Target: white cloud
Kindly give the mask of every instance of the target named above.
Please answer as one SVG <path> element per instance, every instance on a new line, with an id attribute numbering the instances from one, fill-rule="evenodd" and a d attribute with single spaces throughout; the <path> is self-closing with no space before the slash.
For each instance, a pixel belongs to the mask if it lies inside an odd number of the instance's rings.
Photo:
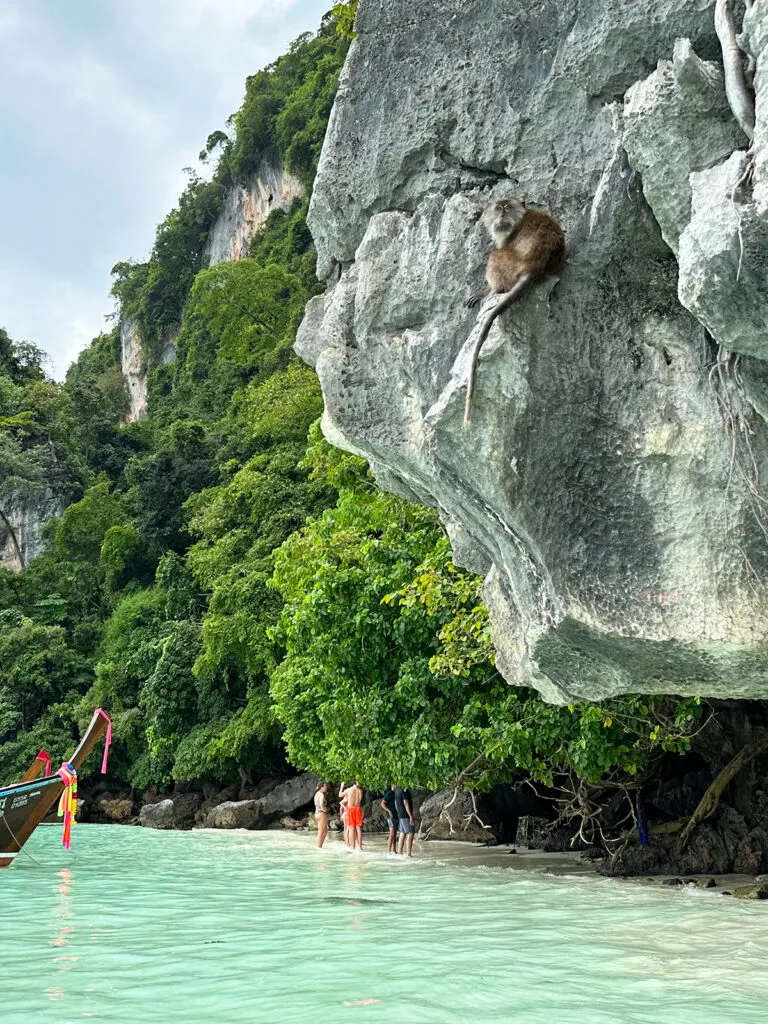
<path id="1" fill-rule="evenodd" d="M 0 269 L 0 326 L 6 326 L 12 336 L 36 341 L 53 354 L 58 375 L 84 344 L 106 327 L 102 315 L 110 309 L 109 268 L 120 259 L 147 257 L 156 228 L 187 182 L 180 168 L 193 163 L 204 141 L 241 104 L 246 76 L 274 60 L 300 32 L 316 29 L 331 0 L 71 0 L 0 0 L 0 119 L 3 124 L 4 153 L 0 165 L 0 213 L 4 252 Z"/>

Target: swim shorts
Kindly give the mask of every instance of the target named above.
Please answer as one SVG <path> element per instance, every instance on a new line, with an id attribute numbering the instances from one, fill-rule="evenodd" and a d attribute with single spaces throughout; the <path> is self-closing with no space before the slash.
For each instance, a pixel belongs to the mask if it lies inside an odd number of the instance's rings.
<path id="1" fill-rule="evenodd" d="M 406 835 L 415 832 L 415 827 L 410 821 L 408 817 L 399 818 L 399 830 L 401 833 Z"/>
<path id="2" fill-rule="evenodd" d="M 348 827 L 361 827 L 363 823 L 363 816 L 362 807 L 348 807 L 347 821 Z"/>

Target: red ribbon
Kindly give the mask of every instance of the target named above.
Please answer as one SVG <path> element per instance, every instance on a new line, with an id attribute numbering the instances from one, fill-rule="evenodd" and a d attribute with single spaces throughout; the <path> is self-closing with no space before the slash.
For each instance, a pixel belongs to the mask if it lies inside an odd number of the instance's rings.
<path id="1" fill-rule="evenodd" d="M 107 773 L 108 754 L 112 738 L 112 724 L 110 718 L 103 709 L 98 708 L 95 713 L 103 717 L 107 723 L 107 727 L 104 752 L 103 757 L 101 771 L 102 775 Z"/>
<path id="2" fill-rule="evenodd" d="M 51 767 L 52 759 L 45 749 L 41 749 L 36 758 L 36 760 L 43 762 L 45 766 L 44 773 L 44 777 L 48 778 L 51 774 Z"/>

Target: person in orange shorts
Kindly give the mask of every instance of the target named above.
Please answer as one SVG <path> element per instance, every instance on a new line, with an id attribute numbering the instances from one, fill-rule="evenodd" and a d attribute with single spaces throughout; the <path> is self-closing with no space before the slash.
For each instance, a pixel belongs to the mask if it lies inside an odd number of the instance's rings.
<path id="1" fill-rule="evenodd" d="M 350 846 L 354 849 L 357 845 L 362 852 L 362 835 L 363 815 L 362 806 L 363 790 L 356 782 L 344 792 L 347 799 L 347 824 L 350 835 Z"/>

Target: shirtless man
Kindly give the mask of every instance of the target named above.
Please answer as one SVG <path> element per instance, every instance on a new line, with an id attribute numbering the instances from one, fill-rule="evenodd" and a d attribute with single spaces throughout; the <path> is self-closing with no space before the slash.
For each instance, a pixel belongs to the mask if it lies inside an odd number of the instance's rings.
<path id="1" fill-rule="evenodd" d="M 363 796 L 363 790 L 355 781 L 350 788 L 346 789 L 345 794 L 347 801 L 347 824 L 350 836 L 350 845 L 353 850 L 357 845 L 362 852 L 362 834 L 363 814 L 361 805 Z"/>
<path id="2" fill-rule="evenodd" d="M 342 782 L 339 792 L 339 798 L 340 802 L 339 806 L 343 835 L 343 839 L 346 846 L 350 845 L 349 829 L 348 824 L 348 792 L 347 783 Z"/>

